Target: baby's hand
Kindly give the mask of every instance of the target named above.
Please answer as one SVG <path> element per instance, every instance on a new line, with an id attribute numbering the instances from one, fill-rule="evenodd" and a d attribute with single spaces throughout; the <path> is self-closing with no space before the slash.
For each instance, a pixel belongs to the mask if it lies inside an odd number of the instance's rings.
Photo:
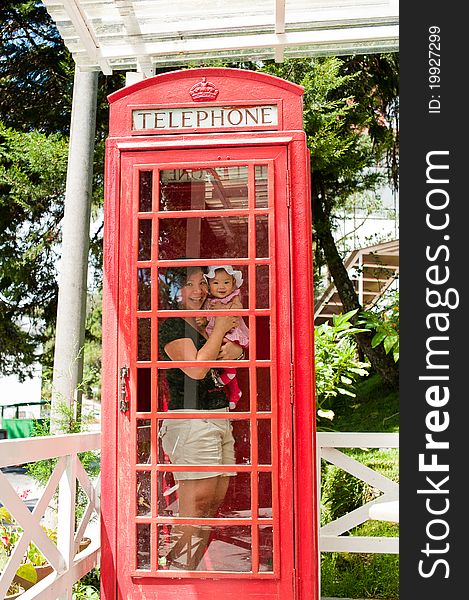
<path id="1" fill-rule="evenodd" d="M 203 327 L 204 329 L 207 325 L 207 323 L 208 321 L 206 317 L 195 317 L 195 320 L 198 327 Z"/>
<path id="2" fill-rule="evenodd" d="M 220 301 L 221 300 L 212 300 L 210 308 L 213 310 L 226 310 L 230 307 L 228 306 Z"/>

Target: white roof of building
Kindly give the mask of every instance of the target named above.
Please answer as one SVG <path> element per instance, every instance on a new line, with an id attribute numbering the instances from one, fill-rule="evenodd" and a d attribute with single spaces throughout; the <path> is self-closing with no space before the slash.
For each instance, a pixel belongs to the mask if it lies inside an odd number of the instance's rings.
<path id="1" fill-rule="evenodd" d="M 139 71 L 145 76 L 151 76 L 157 67 L 186 65 L 203 60 L 257 60 L 274 59 L 281 62 L 284 58 L 398 51 L 398 0 L 230 0 L 107 0 L 43 0 L 75 62 L 83 70 L 98 70 L 110 75 L 114 70 Z"/>

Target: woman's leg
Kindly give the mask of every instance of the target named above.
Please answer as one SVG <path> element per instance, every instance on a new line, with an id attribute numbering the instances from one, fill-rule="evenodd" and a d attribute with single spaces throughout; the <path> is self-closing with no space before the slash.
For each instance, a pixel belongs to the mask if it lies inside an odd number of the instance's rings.
<path id="1" fill-rule="evenodd" d="M 206 518 L 215 516 L 218 509 L 225 497 L 229 483 L 229 477 L 218 476 L 209 478 L 194 480 L 179 480 L 179 517 L 193 517 Z M 182 556 L 186 556 L 185 567 L 190 570 L 195 570 L 202 559 L 205 552 L 208 547 L 211 530 L 210 526 L 185 525 L 180 527 L 181 537 L 172 550 L 168 558 L 175 560 Z"/>
<path id="2" fill-rule="evenodd" d="M 229 478 L 217 476 L 203 479 L 185 480 L 179 480 L 179 516 L 196 517 L 209 517 L 214 516 L 224 498 L 228 486 L 223 481 Z"/>

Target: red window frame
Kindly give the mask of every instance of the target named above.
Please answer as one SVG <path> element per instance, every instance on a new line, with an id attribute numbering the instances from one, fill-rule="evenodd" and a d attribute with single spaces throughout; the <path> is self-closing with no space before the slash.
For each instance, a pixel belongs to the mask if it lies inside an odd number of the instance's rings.
<path id="1" fill-rule="evenodd" d="M 285 185 L 283 191 L 278 189 L 281 184 L 280 171 L 286 169 L 287 147 L 276 147 L 258 157 L 225 161 L 215 160 L 198 160 L 154 162 L 135 157 L 131 162 L 133 175 L 130 189 L 122 188 L 121 225 L 123 240 L 120 247 L 132 248 L 132 256 L 121 252 L 121 275 L 129 284 L 131 303 L 121 310 L 126 323 L 122 331 L 122 341 L 128 345 L 130 412 L 121 429 L 120 436 L 129 436 L 133 457 L 129 456 L 130 478 L 130 509 L 128 515 L 134 521 L 129 542 L 129 549 L 136 549 L 136 524 L 150 523 L 152 527 L 151 552 L 157 551 L 157 526 L 161 524 L 186 523 L 228 526 L 233 525 L 249 525 L 252 533 L 252 572 L 196 571 L 170 571 L 159 569 L 157 557 L 151 556 L 151 570 L 136 569 L 136 550 L 133 555 L 129 575 L 143 578 L 228 577 L 266 579 L 281 577 L 280 550 L 281 541 L 280 522 L 279 490 L 280 468 L 278 457 L 285 444 L 278 431 L 279 414 L 277 402 L 272 402 L 270 412 L 257 413 L 256 398 L 256 368 L 271 368 L 271 397 L 284 396 L 289 383 L 287 377 L 277 379 L 279 360 L 277 351 L 283 331 L 290 328 L 289 293 L 285 295 L 279 314 L 277 314 L 277 284 L 289 290 L 289 268 L 278 264 L 276 240 L 281 239 L 288 258 L 288 193 Z M 137 311 L 137 268 L 150 268 L 152 282 L 158 282 L 157 269 L 179 264 L 177 260 L 159 260 L 158 255 L 158 225 L 161 219 L 201 217 L 207 216 L 248 216 L 248 254 L 246 258 L 229 259 L 231 265 L 248 265 L 249 275 L 249 306 L 238 313 L 248 317 L 251 336 L 250 346 L 255 348 L 255 320 L 257 316 L 270 316 L 270 359 L 258 361 L 252 354 L 247 360 L 224 362 L 223 366 L 248 367 L 250 374 L 250 411 L 230 413 L 230 419 L 248 419 L 251 424 L 251 461 L 249 465 L 232 465 L 216 469 L 251 473 L 251 517 L 247 519 L 195 519 L 158 516 L 156 486 L 152 483 L 152 517 L 136 517 L 136 480 L 138 471 L 150 471 L 153 482 L 158 471 L 213 470 L 213 466 L 199 467 L 158 465 L 156 457 L 158 420 L 168 418 L 168 413 L 153 411 L 136 413 L 136 394 L 137 368 L 142 365 L 152 369 L 152 407 L 158 406 L 156 378 L 159 369 L 181 366 L 214 366 L 213 362 L 174 362 L 158 361 L 157 327 L 152 327 L 152 361 L 137 361 L 137 319 L 177 316 L 196 316 L 193 311 L 163 311 L 158 309 L 158 285 L 152 284 L 151 311 Z M 196 169 L 248 166 L 248 209 L 238 209 L 174 211 L 159 211 L 159 174 L 162 170 L 187 168 Z M 273 572 L 259 572 L 256 568 L 258 564 L 258 526 L 271 524 L 273 528 Z M 272 489 L 273 510 L 272 519 L 259 519 L 257 501 L 257 473 L 263 471 L 272 472 Z M 151 421 L 151 438 L 152 456 L 151 465 L 139 466 L 136 462 L 136 420 L 146 419 Z M 257 419 L 271 419 L 272 466 L 257 465 Z M 270 301 L 268 309 L 257 309 L 253 301 L 256 297 L 256 265 L 270 265 Z M 138 213 L 139 183 L 139 171 L 154 170 L 152 212 Z M 138 261 L 138 223 L 139 219 L 150 219 L 157 225 L 152 227 L 152 255 L 150 260 Z M 269 227 L 269 258 L 256 258 L 255 219 L 257 215 L 267 215 Z M 268 165 L 268 207 L 255 208 L 255 169 L 256 165 Z M 225 265 L 228 259 L 209 259 L 183 260 L 184 265 Z M 198 412 L 197 418 L 227 418 L 219 413 Z M 288 449 L 282 465 L 284 471 L 291 457 L 292 450 Z M 288 413 L 291 420 L 291 407 L 283 406 L 283 413 Z M 186 151 L 177 154 L 199 154 L 203 151 Z M 290 478 L 293 479 L 293 465 L 289 464 Z M 275 160 L 282 162 L 275 173 Z M 187 415 L 172 415 L 172 418 L 187 418 Z M 289 532 L 292 538 L 293 523 L 291 519 Z M 128 202 L 127 192 L 131 192 L 132 202 Z M 291 349 L 289 349 L 288 365 L 291 360 Z M 287 358 L 283 350 L 282 363 Z M 290 543 L 293 556 L 293 538 Z"/>

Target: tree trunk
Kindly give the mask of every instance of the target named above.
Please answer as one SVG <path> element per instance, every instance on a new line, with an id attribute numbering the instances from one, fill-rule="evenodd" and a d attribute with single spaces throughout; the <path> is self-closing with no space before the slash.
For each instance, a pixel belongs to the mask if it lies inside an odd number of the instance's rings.
<path id="1" fill-rule="evenodd" d="M 314 207 L 313 214 L 316 230 L 322 250 L 345 312 L 363 308 L 360 304 L 353 284 L 349 277 L 336 246 L 331 230 L 329 222 L 326 216 L 322 202 L 316 197 L 314 201 Z M 369 360 L 374 371 L 380 375 L 383 380 L 395 389 L 398 389 L 399 377 L 399 369 L 392 356 L 386 353 L 382 343 L 373 349 L 371 342 L 374 332 L 356 334 L 356 339 L 360 349 Z M 352 322 L 359 318 L 357 314 L 352 320 Z"/>

